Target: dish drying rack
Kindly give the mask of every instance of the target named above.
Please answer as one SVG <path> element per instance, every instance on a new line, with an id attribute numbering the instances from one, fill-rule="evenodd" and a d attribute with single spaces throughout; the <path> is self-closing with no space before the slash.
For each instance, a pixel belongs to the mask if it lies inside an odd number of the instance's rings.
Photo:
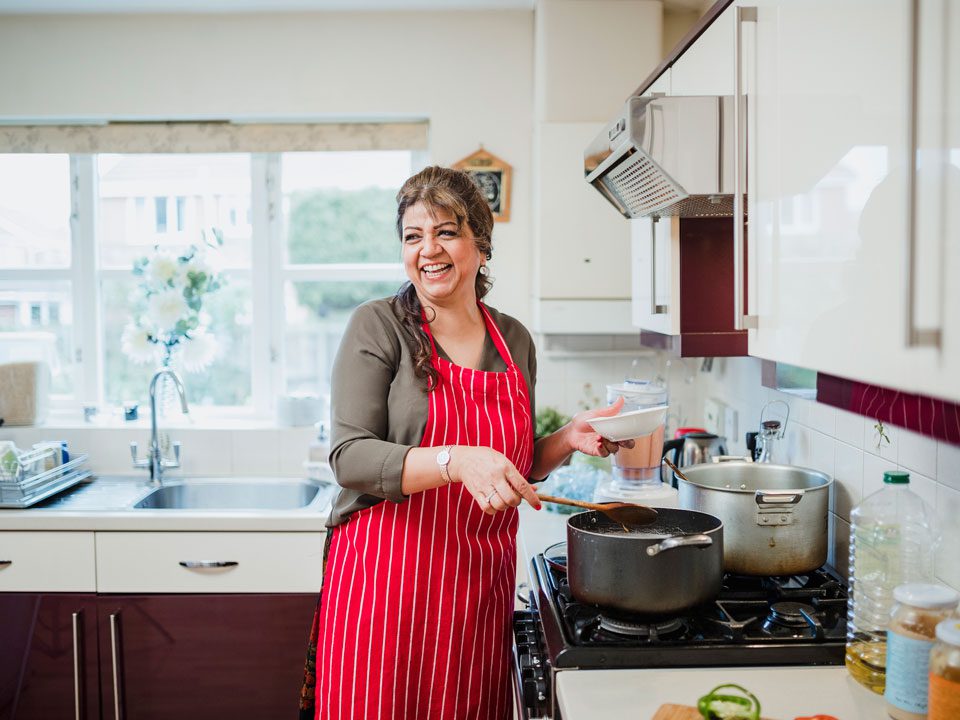
<path id="1" fill-rule="evenodd" d="M 28 507 L 68 488 L 90 477 L 91 472 L 82 466 L 89 456 L 81 453 L 67 462 L 50 467 L 50 459 L 56 460 L 58 449 L 51 447 L 28 451 L 19 455 L 15 467 L 12 463 L 0 464 L 0 508 L 11 508 L 20 509 Z"/>

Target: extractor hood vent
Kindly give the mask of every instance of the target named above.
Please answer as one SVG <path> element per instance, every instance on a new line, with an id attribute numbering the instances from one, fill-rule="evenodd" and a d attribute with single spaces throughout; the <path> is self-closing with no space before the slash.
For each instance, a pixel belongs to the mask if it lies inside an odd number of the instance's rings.
<path id="1" fill-rule="evenodd" d="M 585 177 L 627 218 L 653 216 L 703 217 L 733 216 L 733 198 L 732 97 L 702 96 L 698 97 L 632 97 L 627 103 L 623 113 L 606 127 L 585 152 Z"/>

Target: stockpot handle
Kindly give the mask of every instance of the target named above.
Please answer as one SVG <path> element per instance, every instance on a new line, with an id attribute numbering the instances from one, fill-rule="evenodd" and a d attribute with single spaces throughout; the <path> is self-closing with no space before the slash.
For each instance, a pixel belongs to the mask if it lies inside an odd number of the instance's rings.
<path id="1" fill-rule="evenodd" d="M 755 494 L 755 501 L 757 505 L 775 505 L 779 506 L 786 505 L 796 505 L 801 501 L 805 491 L 801 489 L 799 490 L 792 490 L 787 492 L 766 490 L 757 490 Z"/>
<path id="2" fill-rule="evenodd" d="M 724 455 L 718 455 L 711 458 L 712 463 L 716 464 L 728 462 L 748 462 L 752 463 L 753 461 L 752 457 L 748 456 Z"/>
<path id="3" fill-rule="evenodd" d="M 649 556 L 653 557 L 662 552 L 681 547 L 693 546 L 702 548 L 713 545 L 713 539 L 707 535 L 703 534 L 694 534 L 696 535 L 676 536 L 669 537 L 654 545 L 651 545 L 646 548 L 646 552 Z"/>

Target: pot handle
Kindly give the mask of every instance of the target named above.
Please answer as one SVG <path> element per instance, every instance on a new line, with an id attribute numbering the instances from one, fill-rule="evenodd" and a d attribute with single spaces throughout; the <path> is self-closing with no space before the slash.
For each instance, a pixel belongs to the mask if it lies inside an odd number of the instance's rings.
<path id="1" fill-rule="evenodd" d="M 796 505 L 801 501 L 804 494 L 804 490 L 803 489 L 787 491 L 757 490 L 755 494 L 755 501 L 757 505 L 774 505 L 779 507 L 786 505 Z"/>
<path id="2" fill-rule="evenodd" d="M 750 456 L 720 455 L 711 457 L 711 462 L 715 464 L 730 462 L 747 462 L 752 463 L 754 459 Z"/>
<path id="3" fill-rule="evenodd" d="M 704 534 L 694 534 L 696 535 L 676 536 L 669 537 L 654 545 L 651 545 L 646 548 L 647 555 L 653 557 L 662 552 L 681 547 L 692 546 L 701 547 L 707 547 L 713 544 L 712 538 Z"/>

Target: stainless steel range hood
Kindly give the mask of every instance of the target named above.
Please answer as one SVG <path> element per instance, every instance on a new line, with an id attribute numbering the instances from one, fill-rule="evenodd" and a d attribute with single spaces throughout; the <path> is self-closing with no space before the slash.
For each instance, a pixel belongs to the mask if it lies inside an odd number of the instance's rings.
<path id="1" fill-rule="evenodd" d="M 693 97 L 630 97 L 620 116 L 606 126 L 585 152 L 584 168 L 586 179 L 604 195 L 626 218 L 653 216 L 701 217 L 733 216 L 733 99 L 729 96 L 697 96 Z"/>

